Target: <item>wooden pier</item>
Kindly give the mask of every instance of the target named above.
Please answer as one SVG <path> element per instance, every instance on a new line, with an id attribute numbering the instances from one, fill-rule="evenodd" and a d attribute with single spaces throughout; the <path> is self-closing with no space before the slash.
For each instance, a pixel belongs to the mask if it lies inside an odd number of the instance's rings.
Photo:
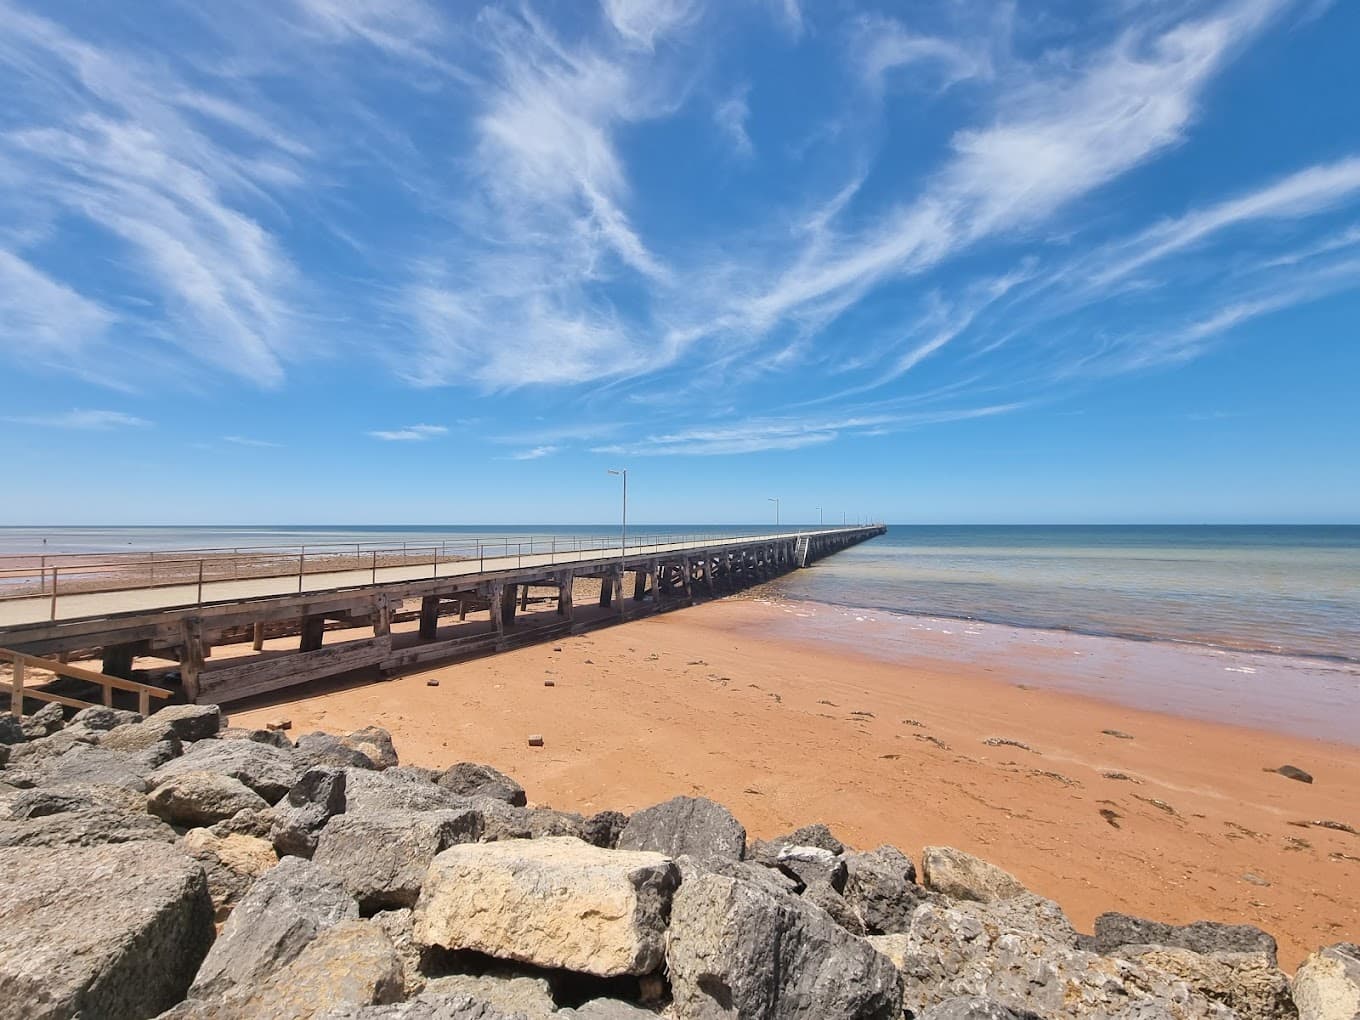
<path id="1" fill-rule="evenodd" d="M 607 548 L 568 543 L 545 550 L 478 544 L 476 554 L 439 552 L 420 563 L 382 561 L 377 553 L 332 554 L 311 571 L 305 550 L 292 573 L 266 572 L 266 576 L 224 576 L 229 556 L 198 557 L 177 556 L 161 553 L 148 572 L 146 558 L 61 568 L 44 565 L 37 591 L 0 599 L 0 648 L 23 655 L 30 667 L 42 656 L 55 667 L 71 658 L 102 660 L 101 675 L 155 684 L 195 702 L 222 703 L 368 668 L 387 674 L 427 663 L 486 653 L 692 604 L 698 598 L 726 594 L 772 578 L 884 533 L 886 527 L 876 525 L 763 535 L 654 540 Z M 232 575 L 242 573 L 239 554 L 231 563 Z M 59 590 L 61 569 L 67 569 L 66 590 Z M 590 603 L 579 602 L 586 588 Z"/>

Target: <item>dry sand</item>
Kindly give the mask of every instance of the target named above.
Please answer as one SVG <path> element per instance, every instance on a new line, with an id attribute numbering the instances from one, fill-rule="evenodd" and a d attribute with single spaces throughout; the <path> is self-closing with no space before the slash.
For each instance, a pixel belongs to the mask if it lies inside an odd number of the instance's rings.
<path id="1" fill-rule="evenodd" d="M 587 813 L 608 808 L 632 810 L 680 793 L 709 796 L 730 806 L 754 836 L 771 836 L 808 822 L 825 821 L 851 846 L 893 843 L 915 857 L 925 844 L 952 844 L 1005 866 L 1038 893 L 1054 898 L 1085 931 L 1103 910 L 1118 910 L 1175 922 L 1204 918 L 1258 924 L 1279 938 L 1282 965 L 1291 969 L 1314 947 L 1360 935 L 1360 835 L 1303 823 L 1328 820 L 1360 828 L 1360 748 L 1160 714 L 1032 684 L 1045 671 L 1046 648 L 1008 674 L 991 663 L 941 661 L 940 655 L 888 662 L 837 645 L 787 638 L 788 616 L 775 606 L 729 599 L 575 637 L 375 683 L 319 686 L 237 706 L 232 723 L 259 726 L 279 716 L 291 719 L 294 735 L 317 729 L 341 732 L 376 722 L 392 731 L 404 763 L 438 767 L 465 760 L 490 763 L 520 780 L 534 802 Z M 1263 770 L 1288 763 L 1314 774 L 1311 786 Z M 988 745 L 989 737 L 1018 741 L 1029 747 Z M 544 748 L 527 747 L 529 733 L 544 734 Z"/>

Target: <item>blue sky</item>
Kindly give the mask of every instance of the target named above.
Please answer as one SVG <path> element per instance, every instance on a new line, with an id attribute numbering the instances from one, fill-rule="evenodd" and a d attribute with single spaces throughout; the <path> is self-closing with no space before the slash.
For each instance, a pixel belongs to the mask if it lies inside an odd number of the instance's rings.
<path id="1" fill-rule="evenodd" d="M 618 490 L 606 467 L 628 466 L 636 521 L 761 521 L 779 495 L 786 521 L 871 515 L 894 521 L 1360 521 L 1360 61 L 1360 3 L 1299 0 L 871 3 L 866 0 L 538 0 L 509 3 L 330 0 L 102 3 L 0 0 L 0 449 L 10 481 L 0 523 L 563 523 L 613 520 Z"/>

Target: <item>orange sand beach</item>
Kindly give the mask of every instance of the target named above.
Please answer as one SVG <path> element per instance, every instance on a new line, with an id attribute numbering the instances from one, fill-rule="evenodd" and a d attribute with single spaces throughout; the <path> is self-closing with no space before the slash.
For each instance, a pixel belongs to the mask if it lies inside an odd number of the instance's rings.
<path id="1" fill-rule="evenodd" d="M 825 821 L 846 843 L 864 848 L 892 842 L 916 858 L 922 845 L 944 843 L 978 854 L 1014 872 L 1028 887 L 1059 902 L 1078 926 L 1088 931 L 1096 914 L 1112 909 L 1179 923 L 1202 918 L 1260 925 L 1279 939 L 1281 965 L 1290 970 L 1314 947 L 1360 936 L 1360 833 L 1311 823 L 1327 822 L 1360 830 L 1360 748 L 1164 714 L 1035 684 L 1048 668 L 1045 648 L 1010 670 L 967 658 L 946 659 L 938 637 L 926 657 L 895 652 L 892 662 L 790 632 L 787 610 L 758 601 L 726 600 L 473 661 L 452 664 L 377 683 L 333 683 L 235 705 L 233 724 L 259 726 L 279 717 L 291 719 L 293 736 L 316 729 L 342 732 L 375 722 L 392 731 L 404 763 L 440 767 L 465 760 L 489 763 L 520 780 L 533 803 L 586 813 L 613 807 L 627 812 L 681 793 L 711 797 L 731 807 L 754 837 L 769 837 L 803 824 Z M 1316 777 L 1309 785 L 1264 770 L 1295 764 Z M 543 734 L 545 747 L 527 747 L 529 733 Z"/>

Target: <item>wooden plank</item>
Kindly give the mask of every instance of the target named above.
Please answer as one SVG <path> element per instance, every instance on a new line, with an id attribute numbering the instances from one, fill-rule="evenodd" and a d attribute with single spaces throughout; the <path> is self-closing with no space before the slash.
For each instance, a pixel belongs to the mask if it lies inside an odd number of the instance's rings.
<path id="1" fill-rule="evenodd" d="M 324 647 L 315 651 L 292 653 L 206 670 L 200 676 L 199 702 L 221 704 L 251 696 L 345 673 L 357 669 L 380 664 L 391 652 L 391 635 L 378 638 L 367 638 Z"/>
<path id="2" fill-rule="evenodd" d="M 64 696 L 48 693 L 39 688 L 27 687 L 24 693 L 24 698 L 56 703 L 66 706 L 81 709 L 92 707 L 97 707 L 92 703 Z"/>
<path id="3" fill-rule="evenodd" d="M 22 718 L 23 712 L 25 668 L 26 664 L 23 657 L 16 653 L 12 657 L 11 706 L 12 715 L 17 718 Z"/>

